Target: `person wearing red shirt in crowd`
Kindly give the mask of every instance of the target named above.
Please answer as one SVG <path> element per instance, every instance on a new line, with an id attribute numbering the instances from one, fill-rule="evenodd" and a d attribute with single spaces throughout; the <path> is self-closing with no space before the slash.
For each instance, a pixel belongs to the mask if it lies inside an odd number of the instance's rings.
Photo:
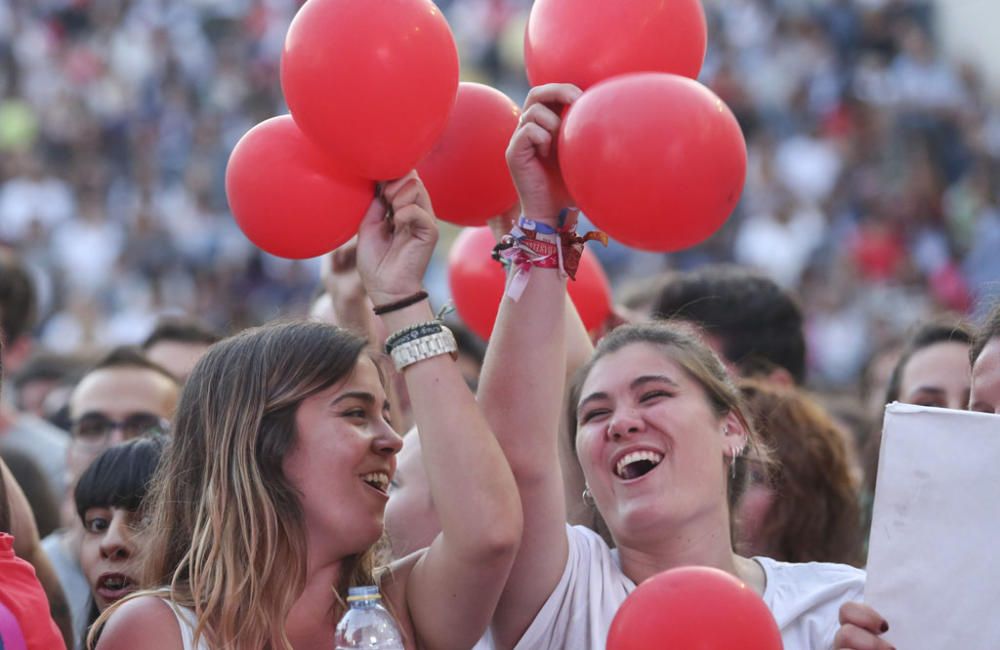
<path id="1" fill-rule="evenodd" d="M 4 464 L 0 460 L 0 648 L 7 650 L 54 650 L 66 647 L 62 636 L 49 614 L 49 603 L 31 564 L 17 557 L 14 552 L 14 538 L 10 533 L 12 521 L 12 508 L 8 500 L 8 490 L 13 498 L 20 493 Z"/>

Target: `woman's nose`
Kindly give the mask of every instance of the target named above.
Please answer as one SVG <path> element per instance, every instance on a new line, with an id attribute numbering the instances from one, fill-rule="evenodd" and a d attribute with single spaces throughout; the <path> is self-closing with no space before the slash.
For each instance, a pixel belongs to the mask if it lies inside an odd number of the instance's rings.
<path id="1" fill-rule="evenodd" d="M 642 429 L 643 423 L 642 419 L 634 409 L 621 409 L 615 413 L 607 427 L 607 435 L 610 439 L 617 440 L 626 435 L 639 432 Z"/>
<path id="2" fill-rule="evenodd" d="M 112 520 L 102 539 L 100 548 L 103 557 L 110 559 L 126 559 L 131 556 L 133 550 L 131 542 L 132 534 L 125 516 L 116 514 Z"/>

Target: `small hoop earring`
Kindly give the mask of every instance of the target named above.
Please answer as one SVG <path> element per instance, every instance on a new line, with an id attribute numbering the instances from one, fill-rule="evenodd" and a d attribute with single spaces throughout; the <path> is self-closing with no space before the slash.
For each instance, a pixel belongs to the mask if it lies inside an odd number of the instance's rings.
<path id="1" fill-rule="evenodd" d="M 584 503 L 586 505 L 589 507 L 595 507 L 595 501 L 590 489 L 589 486 L 585 486 L 581 496 Z"/>

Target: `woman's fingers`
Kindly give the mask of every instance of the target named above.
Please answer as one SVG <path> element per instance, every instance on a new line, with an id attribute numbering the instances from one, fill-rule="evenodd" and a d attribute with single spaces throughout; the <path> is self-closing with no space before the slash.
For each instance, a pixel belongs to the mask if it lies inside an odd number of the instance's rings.
<path id="1" fill-rule="evenodd" d="M 834 648 L 837 650 L 894 650 L 893 646 L 873 634 L 867 630 L 852 624 L 844 624 L 837 633 L 834 640 Z"/>
<path id="2" fill-rule="evenodd" d="M 508 148 L 508 162 L 512 156 L 516 157 L 520 155 L 528 154 L 533 157 L 544 158 L 548 157 L 551 150 L 553 138 L 551 133 L 534 122 L 525 124 L 516 131 Z"/>
<path id="3" fill-rule="evenodd" d="M 396 211 L 408 205 L 415 204 L 432 213 L 430 199 L 425 187 L 414 171 L 406 176 L 386 184 L 383 189 L 383 199 Z"/>
<path id="4" fill-rule="evenodd" d="M 561 124 L 561 119 L 559 115 L 547 106 L 543 104 L 535 104 L 530 107 L 521 115 L 520 124 L 534 123 L 551 133 L 557 133 Z"/>
<path id="5" fill-rule="evenodd" d="M 888 624 L 882 616 L 875 610 L 869 606 L 862 603 L 854 602 L 848 602 L 843 604 L 839 611 L 839 619 L 842 624 L 850 624 L 867 630 L 874 634 L 880 634 L 888 631 Z"/>
<path id="6" fill-rule="evenodd" d="M 561 104 L 565 105 L 570 104 L 581 96 L 582 92 L 577 86 L 570 84 L 564 84 L 554 83 L 534 87 L 529 92 L 526 99 L 524 112 L 527 113 L 530 107 L 536 104 Z"/>

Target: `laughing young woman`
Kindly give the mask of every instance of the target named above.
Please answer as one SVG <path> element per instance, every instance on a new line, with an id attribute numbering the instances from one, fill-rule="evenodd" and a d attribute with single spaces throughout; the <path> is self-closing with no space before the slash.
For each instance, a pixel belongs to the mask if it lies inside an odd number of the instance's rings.
<path id="1" fill-rule="evenodd" d="M 531 271 L 519 300 L 505 298 L 490 343 L 480 388 L 482 405 L 517 478 L 525 518 L 522 546 L 494 618 L 493 635 L 499 647 L 596 650 L 604 646 L 609 625 L 620 604 L 639 582 L 664 570 L 687 565 L 711 566 L 732 573 L 760 594 L 776 618 L 787 650 L 830 649 L 843 619 L 878 629 L 882 621 L 860 620 L 872 612 L 844 603 L 861 598 L 865 575 L 858 569 L 838 564 L 792 564 L 736 555 L 732 545 L 731 511 L 745 476 L 744 457 L 755 453 L 755 434 L 743 410 L 741 399 L 717 357 L 697 337 L 666 324 L 622 326 L 604 338 L 570 390 L 566 415 L 588 487 L 583 497 L 597 507 L 615 541 L 615 551 L 589 529 L 567 526 L 557 442 L 565 385 L 564 274 L 543 259 Z M 506 154 L 526 218 L 521 231 L 535 230 L 531 246 L 514 243 L 514 269 L 529 263 L 555 239 L 567 202 L 551 157 L 560 122 L 558 105 L 572 103 L 581 93 L 573 86 L 551 85 L 534 89 Z M 565 265 L 573 238 L 563 238 L 561 261 Z M 842 633 L 836 648 L 854 648 Z"/>
<path id="2" fill-rule="evenodd" d="M 214 345 L 195 367 L 184 388 L 175 421 L 174 440 L 157 473 L 151 493 L 146 585 L 160 588 L 131 596 L 110 616 L 97 646 L 101 650 L 133 649 L 330 650 L 348 587 L 380 583 L 381 591 L 402 632 L 406 648 L 470 648 L 484 633 L 521 539 L 521 514 L 513 476 L 452 356 L 456 342 L 434 318 L 420 285 L 438 235 L 426 192 L 415 174 L 385 185 L 383 196 L 395 214 L 390 221 L 381 202 L 375 200 L 361 225 L 357 261 L 366 288 L 390 332 L 398 332 L 392 358 L 404 376 L 420 433 L 427 474 L 442 530 L 430 546 L 378 572 L 376 546 L 383 533 L 383 517 L 401 439 L 387 420 L 389 406 L 381 372 L 361 339 L 345 330 L 310 321 L 255 328 Z"/>

